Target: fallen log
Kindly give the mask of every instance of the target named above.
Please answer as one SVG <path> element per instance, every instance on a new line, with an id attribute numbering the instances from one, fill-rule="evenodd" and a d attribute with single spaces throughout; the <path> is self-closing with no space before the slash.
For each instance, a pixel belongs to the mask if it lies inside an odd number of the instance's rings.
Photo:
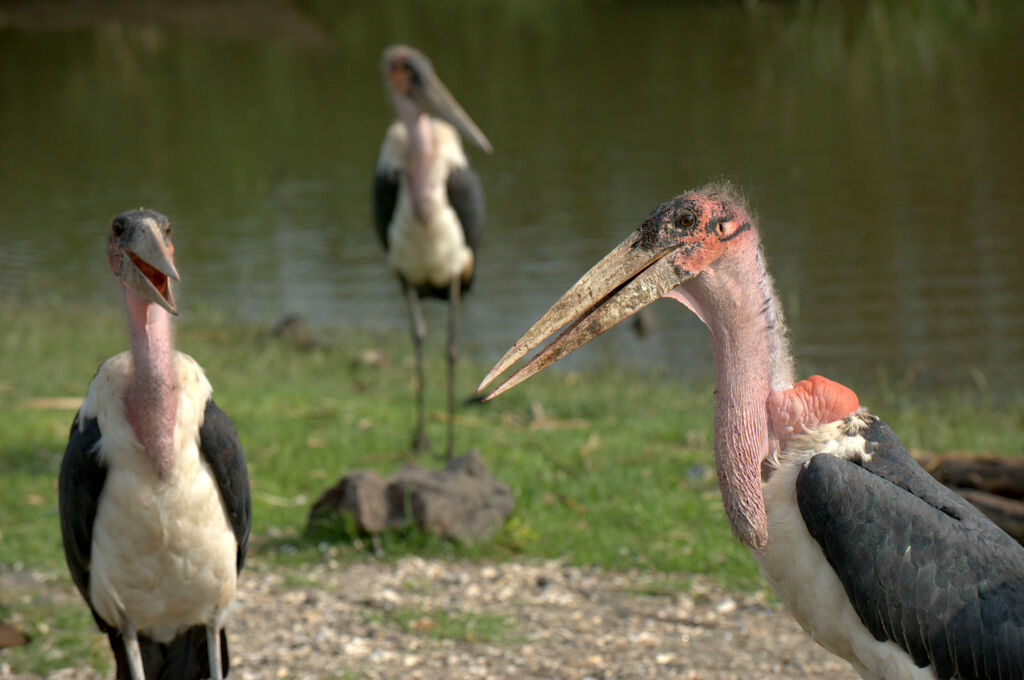
<path id="1" fill-rule="evenodd" d="M 975 489 L 999 496 L 1020 500 L 1024 499 L 1024 459 L 1012 459 L 990 455 L 980 456 L 965 454 L 924 455 L 918 458 L 920 464 L 939 481 L 948 486 L 969 489 Z"/>
<path id="2" fill-rule="evenodd" d="M 991 520 L 1004 531 L 1024 546 L 1024 501 L 1011 499 L 984 491 L 973 489 L 951 486 L 950 488 L 976 507 Z"/>

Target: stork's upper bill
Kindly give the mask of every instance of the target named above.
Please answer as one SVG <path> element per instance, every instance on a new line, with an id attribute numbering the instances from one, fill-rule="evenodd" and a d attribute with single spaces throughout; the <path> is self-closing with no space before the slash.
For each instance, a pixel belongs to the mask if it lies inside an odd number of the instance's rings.
<path id="1" fill-rule="evenodd" d="M 173 262 L 173 244 L 170 237 L 171 226 L 167 217 L 152 210 L 139 209 L 122 213 L 113 219 L 108 246 L 108 257 L 111 268 L 122 283 L 144 299 L 158 304 L 172 314 L 177 314 L 171 280 L 181 280 Z"/>
<path id="2" fill-rule="evenodd" d="M 554 339 L 485 397 L 490 399 L 522 382 L 619 323 L 660 297 L 671 295 L 687 302 L 679 287 L 704 272 L 734 245 L 745 240 L 743 234 L 754 238 L 751 220 L 743 203 L 728 187 L 711 186 L 683 194 L 662 204 L 628 237 L 595 265 L 568 291 L 516 342 L 486 376 L 477 390 L 481 391 L 546 339 L 565 327 Z"/>
<path id="3" fill-rule="evenodd" d="M 405 98 L 423 112 L 442 119 L 454 126 L 461 135 L 489 153 L 493 150 L 489 140 L 464 110 L 437 75 L 429 58 L 420 51 L 406 45 L 392 45 L 383 52 L 383 65 L 386 83 L 394 96 Z"/>

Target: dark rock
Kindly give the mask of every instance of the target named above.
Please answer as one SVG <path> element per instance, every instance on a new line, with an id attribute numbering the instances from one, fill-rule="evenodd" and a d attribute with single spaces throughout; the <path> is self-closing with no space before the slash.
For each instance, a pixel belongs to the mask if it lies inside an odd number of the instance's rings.
<path id="1" fill-rule="evenodd" d="M 314 505 L 310 515 L 310 525 L 331 521 L 352 522 L 360 532 L 375 535 L 387 529 L 401 529 L 411 525 L 465 543 L 473 543 L 486 539 L 503 524 L 514 509 L 515 503 L 509 488 L 491 473 L 478 452 L 473 450 L 453 460 L 442 470 L 426 469 L 412 463 L 384 479 L 373 471 L 359 470 L 348 473 L 334 486 L 326 491 Z"/>
<path id="2" fill-rule="evenodd" d="M 308 324 L 303 316 L 299 314 L 288 314 L 276 323 L 271 331 L 272 337 L 288 342 L 300 349 L 311 349 L 315 344 Z"/>
<path id="3" fill-rule="evenodd" d="M 30 641 L 29 637 L 13 626 L 4 622 L 0 621 L 0 649 L 17 646 L 24 645 Z"/>
<path id="4" fill-rule="evenodd" d="M 379 533 L 388 527 L 388 510 L 386 498 L 387 482 L 376 472 L 368 470 L 356 470 L 342 477 L 337 484 L 326 491 L 312 507 L 310 521 L 316 518 L 329 518 L 334 515 L 346 513 L 354 519 L 359 530 L 365 533 Z"/>

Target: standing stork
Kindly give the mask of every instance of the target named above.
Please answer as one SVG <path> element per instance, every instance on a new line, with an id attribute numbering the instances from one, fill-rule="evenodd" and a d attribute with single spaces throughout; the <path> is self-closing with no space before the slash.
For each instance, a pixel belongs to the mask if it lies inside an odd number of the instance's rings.
<path id="1" fill-rule="evenodd" d="M 423 345 L 426 329 L 419 300 L 424 296 L 449 300 L 448 356 L 448 458 L 453 454 L 455 401 L 454 386 L 460 299 L 469 288 L 474 274 L 475 251 L 481 235 L 484 219 L 484 197 L 480 182 L 468 162 L 460 140 L 460 133 L 489 154 L 492 150 L 490 143 L 436 75 L 428 57 L 409 46 L 391 46 L 383 54 L 384 75 L 398 118 L 388 129 L 377 160 L 373 191 L 374 213 L 377 232 L 387 252 L 389 262 L 400 281 L 408 306 L 417 372 L 416 402 L 417 422 L 412 447 L 419 452 L 430 448 L 424 425 L 424 382 Z"/>
<path id="2" fill-rule="evenodd" d="M 631 236 L 586 273 L 504 356 L 483 381 L 482 388 L 564 325 L 568 327 L 488 397 L 504 392 L 661 297 L 676 299 L 695 313 L 709 328 L 715 355 L 714 445 L 717 473 L 726 513 L 735 537 L 748 546 L 766 579 L 804 629 L 826 648 L 849 661 L 863 678 L 879 680 L 1007 680 L 1024 678 L 1024 549 L 957 495 L 940 484 L 916 464 L 889 428 L 863 408 L 852 390 L 818 375 L 795 383 L 780 304 L 765 266 L 755 221 L 747 205 L 728 187 L 711 185 L 660 204 Z"/>
<path id="3" fill-rule="evenodd" d="M 170 315 L 177 314 L 171 282 L 178 279 L 167 217 L 142 208 L 119 215 L 112 222 L 107 253 L 109 265 L 122 284 L 130 331 L 130 350 L 111 357 L 100 366 L 73 422 L 59 477 L 59 506 L 65 555 L 74 582 L 89 605 L 100 629 L 108 634 L 117 667 L 117 678 L 134 680 L 221 678 L 229 672 L 227 641 L 223 626 L 247 549 L 251 515 L 249 484 L 243 451 L 230 421 L 211 399 L 212 388 L 199 365 L 189 356 L 173 349 Z"/>

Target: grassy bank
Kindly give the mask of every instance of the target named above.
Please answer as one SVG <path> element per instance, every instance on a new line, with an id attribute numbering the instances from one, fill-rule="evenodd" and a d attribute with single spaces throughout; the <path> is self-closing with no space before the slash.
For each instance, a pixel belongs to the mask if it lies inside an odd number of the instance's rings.
<path id="1" fill-rule="evenodd" d="M 418 535 L 388 536 L 383 543 L 389 557 L 412 552 L 479 559 L 554 558 L 613 569 L 638 568 L 666 571 L 711 573 L 726 586 L 745 588 L 759 584 L 752 558 L 732 540 L 721 507 L 710 458 L 711 385 L 681 384 L 656 373 L 630 374 L 612 367 L 587 373 L 550 371 L 488 405 L 463 407 L 458 418 L 457 450 L 479 449 L 493 471 L 511 487 L 518 503 L 512 521 L 490 544 L 472 547 L 458 546 Z M 235 422 L 248 456 L 254 500 L 253 560 L 269 569 L 329 558 L 341 561 L 374 559 L 365 545 L 339 533 L 304 534 L 309 505 L 346 470 L 371 467 L 385 474 L 413 459 L 408 450 L 413 414 L 409 343 L 405 335 L 336 330 L 318 333 L 314 347 L 302 348 L 257 329 L 240 327 L 208 313 L 202 321 L 181 320 L 177 344 L 205 366 L 219 404 Z M 0 302 L 0 480 L 0 570 L 34 569 L 66 580 L 57 515 L 56 480 L 67 432 L 77 404 L 100 361 L 125 347 L 124 323 L 116 307 L 104 316 L 48 303 L 30 308 L 13 302 Z M 862 400 L 884 417 L 912 448 L 1018 454 L 1024 450 L 1024 418 L 1019 404 L 994 407 L 976 393 L 926 397 L 861 391 Z M 106 657 L 84 605 L 35 599 L 0 602 L 0 618 L 20 617 L 49 627 L 63 651 L 100 659 Z M 430 435 L 438 446 L 444 441 L 441 339 L 434 337 L 429 368 Z M 460 392 L 468 396 L 490 364 L 472 356 L 460 368 Z"/>

